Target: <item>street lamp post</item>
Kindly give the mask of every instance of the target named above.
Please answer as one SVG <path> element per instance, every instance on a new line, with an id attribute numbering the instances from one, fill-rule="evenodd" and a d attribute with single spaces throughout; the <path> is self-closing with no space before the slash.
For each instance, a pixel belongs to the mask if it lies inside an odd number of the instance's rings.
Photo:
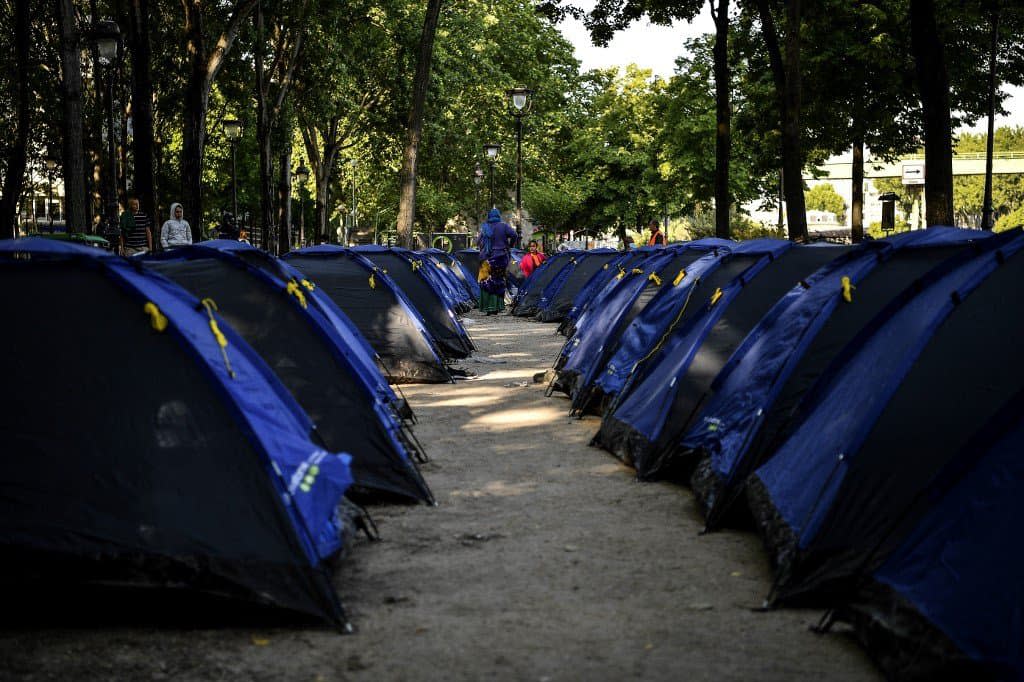
<path id="1" fill-rule="evenodd" d="M 356 173 L 357 159 L 352 158 L 348 160 L 351 165 L 351 218 L 349 222 L 349 231 L 346 235 L 345 243 L 346 247 L 350 241 L 352 233 L 358 232 L 357 217 L 357 198 Z"/>
<path id="2" fill-rule="evenodd" d="M 299 166 L 293 173 L 300 186 L 299 201 L 299 244 L 300 248 L 305 245 L 304 228 L 304 199 L 302 194 L 305 189 L 305 184 L 310 172 L 302 161 Z"/>
<path id="3" fill-rule="evenodd" d="M 507 91 L 510 112 L 516 121 L 516 132 L 517 154 L 515 201 L 516 227 L 517 232 L 521 238 L 522 222 L 521 188 L 522 184 L 522 143 L 523 117 L 528 114 L 532 104 L 531 96 L 532 90 L 522 87 L 517 87 Z"/>
<path id="4" fill-rule="evenodd" d="M 473 179 L 475 196 L 474 211 L 474 217 L 478 227 L 482 222 L 480 211 L 480 200 L 479 202 L 480 186 L 484 175 L 478 161 L 474 169 Z"/>
<path id="5" fill-rule="evenodd" d="M 494 166 L 496 158 L 501 148 L 501 144 L 487 143 L 482 145 L 487 157 L 489 165 L 489 183 L 490 187 L 489 194 L 489 204 L 490 208 L 494 208 Z"/>
<path id="6" fill-rule="evenodd" d="M 48 151 L 44 159 L 45 166 L 47 171 L 48 188 L 47 199 L 47 206 L 46 211 L 48 219 L 48 228 L 50 233 L 53 233 L 52 188 L 53 172 L 57 164 L 57 159 L 52 151 Z"/>
<path id="7" fill-rule="evenodd" d="M 236 153 L 237 145 L 242 133 L 240 122 L 237 119 L 232 118 L 224 120 L 222 124 L 225 135 L 231 146 L 232 161 L 231 166 L 232 188 L 232 217 L 236 231 L 238 228 L 238 213 L 237 190 L 236 161 Z"/>
<path id="8" fill-rule="evenodd" d="M 89 35 L 98 56 L 98 60 L 106 75 L 107 119 L 108 139 L 107 137 L 108 177 L 105 216 L 106 225 L 104 229 L 105 235 L 112 236 L 117 233 L 116 162 L 114 143 L 114 116 L 113 87 L 114 71 L 121 44 L 121 34 L 117 23 L 110 20 L 100 20 L 93 23 Z"/>

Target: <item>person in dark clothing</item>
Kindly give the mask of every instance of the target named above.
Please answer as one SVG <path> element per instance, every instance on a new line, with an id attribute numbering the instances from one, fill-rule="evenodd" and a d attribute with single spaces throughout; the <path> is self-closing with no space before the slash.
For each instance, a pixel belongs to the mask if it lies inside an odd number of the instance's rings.
<path id="1" fill-rule="evenodd" d="M 139 201 L 135 196 L 128 200 L 128 209 L 120 215 L 120 244 L 123 255 L 129 256 L 153 250 L 152 221 L 150 217 L 140 209 Z"/>
<path id="2" fill-rule="evenodd" d="M 651 231 L 651 235 L 648 241 L 648 246 L 665 246 L 666 242 L 665 235 L 660 230 L 660 226 L 657 220 L 652 219 L 648 225 Z"/>
<path id="3" fill-rule="evenodd" d="M 506 271 L 509 264 L 510 250 L 516 239 L 516 231 L 507 224 L 501 221 L 500 211 L 495 208 L 490 211 L 486 223 L 482 225 L 478 236 L 477 243 L 482 260 L 481 272 L 478 276 L 481 291 L 479 304 L 480 310 L 489 314 L 495 314 L 504 309 L 504 299 L 506 287 Z"/>

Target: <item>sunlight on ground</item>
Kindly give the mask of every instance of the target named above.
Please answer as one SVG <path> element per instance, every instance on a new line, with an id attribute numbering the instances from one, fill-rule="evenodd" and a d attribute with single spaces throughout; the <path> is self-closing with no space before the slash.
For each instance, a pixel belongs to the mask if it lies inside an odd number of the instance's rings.
<path id="1" fill-rule="evenodd" d="M 450 497 L 469 497 L 473 498 L 488 497 L 511 497 L 533 492 L 537 486 L 536 482 L 509 483 L 502 481 L 493 481 L 486 484 L 481 488 L 472 490 L 455 490 L 450 493 Z"/>
<path id="2" fill-rule="evenodd" d="M 470 421 L 466 426 L 502 427 L 509 428 L 524 428 L 546 424 L 557 421 L 563 421 L 566 417 L 565 412 L 548 407 L 537 408 L 517 409 L 505 410 L 495 414 L 489 414 L 478 417 Z"/>
<path id="3" fill-rule="evenodd" d="M 532 381 L 533 375 L 540 372 L 546 371 L 547 367 L 528 367 L 515 370 L 499 370 L 480 374 L 477 380 L 501 380 L 516 379 Z"/>

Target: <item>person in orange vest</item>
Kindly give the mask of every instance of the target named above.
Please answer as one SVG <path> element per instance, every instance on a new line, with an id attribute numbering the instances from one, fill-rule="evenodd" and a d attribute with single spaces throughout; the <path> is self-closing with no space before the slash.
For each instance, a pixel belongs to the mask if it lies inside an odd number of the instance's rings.
<path id="1" fill-rule="evenodd" d="M 545 254 L 539 250 L 539 243 L 535 240 L 530 240 L 528 244 L 528 251 L 520 261 L 519 265 L 525 277 L 529 277 L 546 259 Z"/>
<path id="2" fill-rule="evenodd" d="M 660 226 L 657 220 L 652 219 L 648 225 L 651 231 L 651 235 L 647 244 L 649 246 L 665 246 L 666 242 L 665 235 L 660 230 Z"/>

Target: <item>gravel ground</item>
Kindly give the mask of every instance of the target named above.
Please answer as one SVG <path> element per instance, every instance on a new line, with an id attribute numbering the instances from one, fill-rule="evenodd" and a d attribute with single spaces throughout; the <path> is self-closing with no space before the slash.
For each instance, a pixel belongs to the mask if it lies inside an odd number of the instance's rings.
<path id="1" fill-rule="evenodd" d="M 568 419 L 566 399 L 549 397 L 531 377 L 549 367 L 562 342 L 554 327 L 504 316 L 472 316 L 469 329 L 480 351 L 462 364 L 478 377 L 455 384 L 403 387 L 420 420 L 416 433 L 433 461 L 422 467 L 439 506 L 378 506 L 371 509 L 383 540 L 357 542 L 335 580 L 356 632 L 346 636 L 317 626 L 251 621 L 230 614 L 219 624 L 163 624 L 158 613 L 148 623 L 61 623 L 59 618 L 28 626 L 7 623 L 0 632 L 0 679 L 49 680 L 102 679 L 221 680 L 799 680 L 868 680 L 879 676 L 848 632 L 838 630 L 822 637 L 807 630 L 822 615 L 814 610 L 754 611 L 769 590 L 771 572 L 756 536 L 732 530 L 699 537 L 702 524 L 689 490 L 669 483 L 639 484 L 629 470 L 605 452 L 586 446 L 598 421 Z"/>

